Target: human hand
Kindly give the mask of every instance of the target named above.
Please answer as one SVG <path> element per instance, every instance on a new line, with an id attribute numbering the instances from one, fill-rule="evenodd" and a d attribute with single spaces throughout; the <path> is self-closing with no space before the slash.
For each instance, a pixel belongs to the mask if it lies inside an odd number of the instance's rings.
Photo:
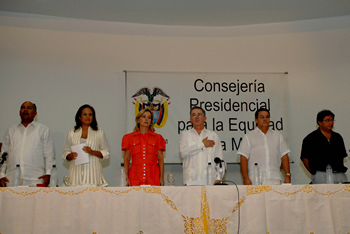
<path id="1" fill-rule="evenodd" d="M 91 155 L 93 154 L 93 149 L 92 151 L 91 147 L 88 146 L 84 146 L 83 149 L 83 151 Z"/>
<path id="2" fill-rule="evenodd" d="M 44 175 L 40 177 L 37 178 L 39 179 L 43 179 L 43 183 L 45 184 L 45 187 L 48 187 L 50 180 L 50 175 Z"/>
<path id="3" fill-rule="evenodd" d="M 165 182 L 164 184 L 164 178 L 160 178 L 160 186 L 164 186 Z"/>
<path id="4" fill-rule="evenodd" d="M 4 177 L 0 179 L 0 187 L 7 187 L 6 184 L 6 183 L 10 181 L 6 178 L 8 177 Z"/>
<path id="5" fill-rule="evenodd" d="M 75 152 L 71 152 L 73 153 L 68 154 L 66 158 L 66 159 L 70 161 L 71 160 L 75 160 L 78 156 L 79 155 Z"/>
<path id="6" fill-rule="evenodd" d="M 285 176 L 284 183 L 291 183 L 291 177 L 289 176 Z"/>
<path id="7" fill-rule="evenodd" d="M 206 148 L 211 147 L 213 147 L 215 144 L 216 143 L 212 140 L 208 140 L 208 137 L 207 137 L 202 140 L 202 141 Z"/>
<path id="8" fill-rule="evenodd" d="M 246 185 L 252 185 L 252 183 L 249 177 L 245 178 L 243 178 L 243 184 Z"/>
<path id="9" fill-rule="evenodd" d="M 214 185 L 216 184 L 220 184 L 220 180 L 215 180 Z"/>

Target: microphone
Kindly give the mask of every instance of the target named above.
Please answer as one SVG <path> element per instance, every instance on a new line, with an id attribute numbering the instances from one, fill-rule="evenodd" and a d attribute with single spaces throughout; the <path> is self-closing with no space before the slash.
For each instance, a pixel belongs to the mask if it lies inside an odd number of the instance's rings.
<path id="1" fill-rule="evenodd" d="M 220 163 L 220 169 L 222 166 L 222 160 L 218 157 L 217 156 L 214 160 L 215 163 L 218 164 Z"/>
<path id="2" fill-rule="evenodd" d="M 1 155 L 0 160 L 0 168 L 2 166 L 7 159 L 7 157 L 8 153 L 6 152 L 5 152 Z"/>

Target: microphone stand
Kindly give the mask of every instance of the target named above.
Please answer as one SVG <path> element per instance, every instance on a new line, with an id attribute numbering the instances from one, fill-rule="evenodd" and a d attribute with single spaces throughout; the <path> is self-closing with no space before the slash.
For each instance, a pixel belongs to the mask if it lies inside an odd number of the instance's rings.
<path id="1" fill-rule="evenodd" d="M 225 183 L 224 184 L 222 180 L 223 178 L 222 179 L 223 175 L 222 177 L 223 171 L 222 164 L 223 160 L 220 160 L 220 167 L 219 171 L 220 175 L 220 182 L 213 185 L 229 185 Z"/>

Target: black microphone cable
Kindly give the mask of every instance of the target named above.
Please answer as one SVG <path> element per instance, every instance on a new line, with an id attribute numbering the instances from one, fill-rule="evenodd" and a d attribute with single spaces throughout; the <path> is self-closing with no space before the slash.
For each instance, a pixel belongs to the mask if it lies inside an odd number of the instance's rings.
<path id="1" fill-rule="evenodd" d="M 238 206 L 238 226 L 237 233 L 239 234 L 240 230 L 240 196 L 238 187 L 236 183 L 232 181 L 226 180 L 223 182 L 229 182 L 234 184 L 236 188 L 238 197 L 238 204 L 237 202 Z"/>

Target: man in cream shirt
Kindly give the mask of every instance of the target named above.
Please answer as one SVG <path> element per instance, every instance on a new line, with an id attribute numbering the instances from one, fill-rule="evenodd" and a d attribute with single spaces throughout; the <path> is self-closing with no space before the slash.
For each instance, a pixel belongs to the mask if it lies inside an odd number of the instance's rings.
<path id="1" fill-rule="evenodd" d="M 193 129 L 182 132 L 180 140 L 180 153 L 183 160 L 183 184 L 186 185 L 190 181 L 198 182 L 205 185 L 207 177 L 207 170 L 208 162 L 210 162 L 214 169 L 215 167 L 214 159 L 217 157 L 223 160 L 222 149 L 221 143 L 219 137 L 215 132 L 205 129 L 205 123 L 206 119 L 205 111 L 200 107 L 195 106 L 191 109 L 190 114 L 190 120 L 193 126 Z M 220 174 L 214 170 L 212 181 L 215 183 L 213 184 L 220 182 Z M 223 167 L 223 172 L 225 171 Z"/>
<path id="2" fill-rule="evenodd" d="M 6 162 L 2 167 L 0 171 L 0 187 L 12 186 L 14 173 L 16 165 L 19 164 L 21 169 L 21 177 L 23 185 L 34 185 L 43 183 L 47 186 L 49 184 L 51 171 L 52 167 L 55 163 L 55 157 L 53 137 L 49 130 L 49 128 L 41 124 L 34 122 L 34 119 L 37 114 L 37 109 L 34 103 L 27 101 L 21 105 L 20 111 L 21 123 L 10 127 L 6 132 L 4 137 L 1 155 L 5 152 L 9 154 Z"/>

